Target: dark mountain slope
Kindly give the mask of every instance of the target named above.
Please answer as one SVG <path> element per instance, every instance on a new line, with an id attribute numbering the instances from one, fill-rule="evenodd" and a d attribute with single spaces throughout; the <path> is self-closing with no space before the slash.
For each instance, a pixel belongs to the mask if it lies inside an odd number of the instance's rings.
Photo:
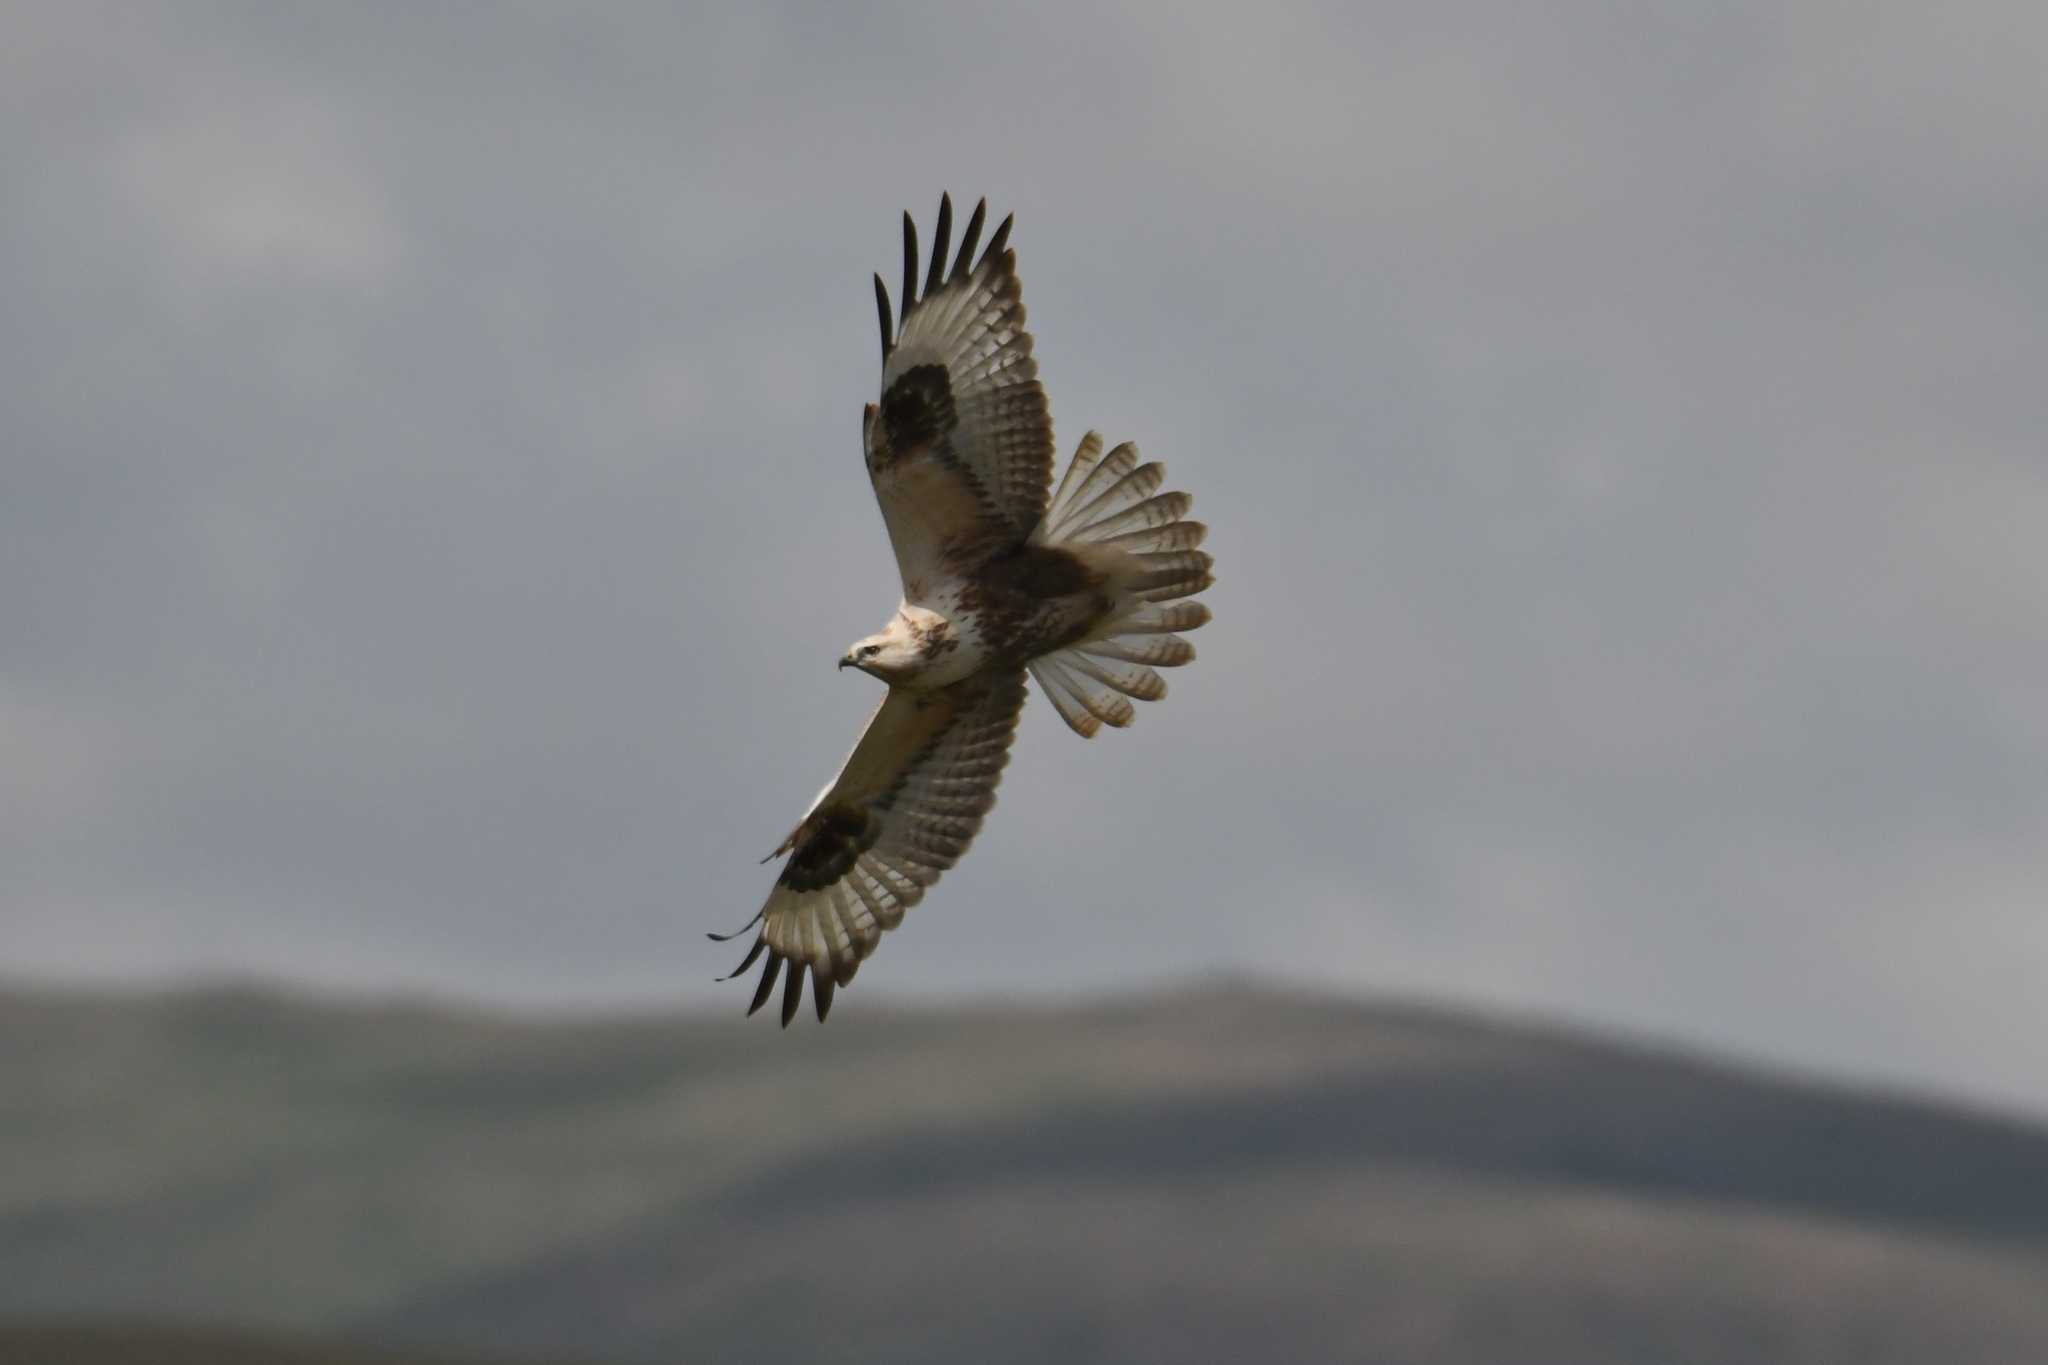
<path id="1" fill-rule="evenodd" d="M 2048 1133 L 2018 1122 L 1852 1092 L 1546 1030 L 1231 985 L 1081 1009 L 855 1010 L 822 1030 L 783 1033 L 720 1014 L 543 1020 L 428 1007 L 309 1004 L 246 989 L 110 999 L 24 990 L 0 996 L 0 1298 L 0 1311 L 134 1314 L 333 1331 L 399 1345 L 648 1359 L 1068 1360 L 1294 1358 L 1815 1361 L 2048 1359 Z"/>

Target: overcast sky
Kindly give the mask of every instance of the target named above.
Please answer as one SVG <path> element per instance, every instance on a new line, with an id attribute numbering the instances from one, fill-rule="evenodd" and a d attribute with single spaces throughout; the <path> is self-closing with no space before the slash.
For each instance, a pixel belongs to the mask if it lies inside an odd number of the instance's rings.
<path id="1" fill-rule="evenodd" d="M 702 931 L 745 921 L 773 877 L 759 865 L 850 746 L 876 685 L 832 663 L 895 606 L 895 570 L 858 454 L 857 417 L 879 371 L 869 273 L 895 271 L 902 209 L 929 226 L 940 190 L 1017 215 L 1014 243 L 1063 455 L 1089 426 L 1164 460 L 1210 526 L 1219 579 L 1199 658 L 1130 731 L 1081 742 L 1036 698 L 984 835 L 843 999 L 1142 988 L 1229 969 L 1578 1019 L 2048 1111 L 2048 21 L 2038 4 L 1431 4 L 1404 5 L 772 7 L 705 16 L 689 8 L 9 5 L 0 88 L 0 923 L 8 972 L 122 979 L 223 971 L 548 1003 L 745 1000 Z"/>

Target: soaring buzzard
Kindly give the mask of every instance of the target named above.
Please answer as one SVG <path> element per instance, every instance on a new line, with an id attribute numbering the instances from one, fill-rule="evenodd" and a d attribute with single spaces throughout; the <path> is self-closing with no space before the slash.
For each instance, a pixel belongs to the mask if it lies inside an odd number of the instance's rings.
<path id="1" fill-rule="evenodd" d="M 883 680 L 889 687 L 840 774 L 771 856 L 790 854 L 760 914 L 724 941 L 760 924 L 757 938 L 732 977 L 767 957 L 749 1013 L 760 1010 L 783 975 L 782 1025 L 796 1014 L 808 968 L 818 1019 L 881 939 L 967 849 L 993 802 L 1031 673 L 1068 726 L 1084 737 L 1135 718 L 1129 698 L 1159 700 L 1167 689 L 1153 667 L 1186 664 L 1195 651 L 1175 633 L 1203 625 L 1211 613 L 1192 597 L 1212 584 L 1203 524 L 1186 519 L 1189 494 L 1159 491 L 1165 471 L 1125 443 L 1104 453 L 1101 437 L 1090 431 L 1049 499 L 1054 449 L 1046 398 L 1038 382 L 1006 218 L 976 260 L 986 203 L 977 204 L 949 270 L 950 198 L 941 197 L 932 259 L 919 296 L 917 231 L 907 212 L 900 327 L 880 275 L 875 278 L 882 347 L 881 399 L 863 412 L 864 457 L 899 566 L 904 598 L 883 630 L 854 644 L 839 661 Z"/>

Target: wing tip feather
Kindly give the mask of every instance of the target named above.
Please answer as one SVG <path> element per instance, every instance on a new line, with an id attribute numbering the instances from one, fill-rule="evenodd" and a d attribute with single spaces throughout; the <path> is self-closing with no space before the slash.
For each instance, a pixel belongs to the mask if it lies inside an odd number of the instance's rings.
<path id="1" fill-rule="evenodd" d="M 781 1026 L 786 1029 L 794 1017 L 801 1002 L 803 972 L 801 962 L 795 957 L 787 958 L 780 1014 Z"/>
<path id="2" fill-rule="evenodd" d="M 931 258 L 923 291 L 927 297 L 936 292 L 942 284 L 950 242 L 952 211 L 949 192 L 942 192 L 933 241 Z"/>
<path id="3" fill-rule="evenodd" d="M 903 214 L 904 245 L 903 268 L 903 296 L 900 302 L 899 326 L 907 320 L 917 301 L 918 240 L 914 220 L 909 211 L 905 210 Z"/>
<path id="4" fill-rule="evenodd" d="M 1001 260 L 1007 248 L 1008 239 L 1014 224 L 1014 212 L 1003 219 L 992 236 L 981 258 L 981 263 L 985 266 L 990 260 Z"/>
<path id="5" fill-rule="evenodd" d="M 771 948 L 754 996 L 747 1010 L 748 1018 L 758 1013 L 771 994 L 776 976 L 782 962 L 781 953 Z"/>
<path id="6" fill-rule="evenodd" d="M 987 201 L 984 196 L 977 203 L 963 234 L 958 254 L 955 260 L 950 278 L 958 279 L 969 273 L 984 224 L 987 205 Z"/>
<path id="7" fill-rule="evenodd" d="M 885 282 L 877 271 L 873 276 L 879 317 L 882 357 L 885 365 L 895 346 L 892 303 Z"/>
<path id="8" fill-rule="evenodd" d="M 813 963 L 811 970 L 813 1003 L 817 1020 L 821 1024 L 826 1021 L 832 1002 L 836 986 L 835 974 L 823 963 Z"/>
<path id="9" fill-rule="evenodd" d="M 766 939 L 758 936 L 753 945 L 739 964 L 730 972 L 716 979 L 719 984 L 733 979 L 745 973 L 766 947 Z"/>

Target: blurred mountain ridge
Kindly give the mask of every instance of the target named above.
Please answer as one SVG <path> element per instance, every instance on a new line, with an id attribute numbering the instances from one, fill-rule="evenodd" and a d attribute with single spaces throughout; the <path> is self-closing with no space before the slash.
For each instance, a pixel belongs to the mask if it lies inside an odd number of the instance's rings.
<path id="1" fill-rule="evenodd" d="M 0 1315 L 84 1315 L 341 1336 L 379 1346 L 588 1359 L 1218 1359 L 1243 1355 L 1451 1360 L 2048 1360 L 2048 1129 L 2017 1119 L 1774 1074 L 1695 1055 L 1411 1003 L 1361 1003 L 1232 978 L 1125 1001 L 910 1009 L 869 998 L 820 1029 L 781 1031 L 730 1012 L 517 1015 L 445 1001 L 313 999 L 255 982 L 124 994 L 13 983 L 0 1002 Z"/>

